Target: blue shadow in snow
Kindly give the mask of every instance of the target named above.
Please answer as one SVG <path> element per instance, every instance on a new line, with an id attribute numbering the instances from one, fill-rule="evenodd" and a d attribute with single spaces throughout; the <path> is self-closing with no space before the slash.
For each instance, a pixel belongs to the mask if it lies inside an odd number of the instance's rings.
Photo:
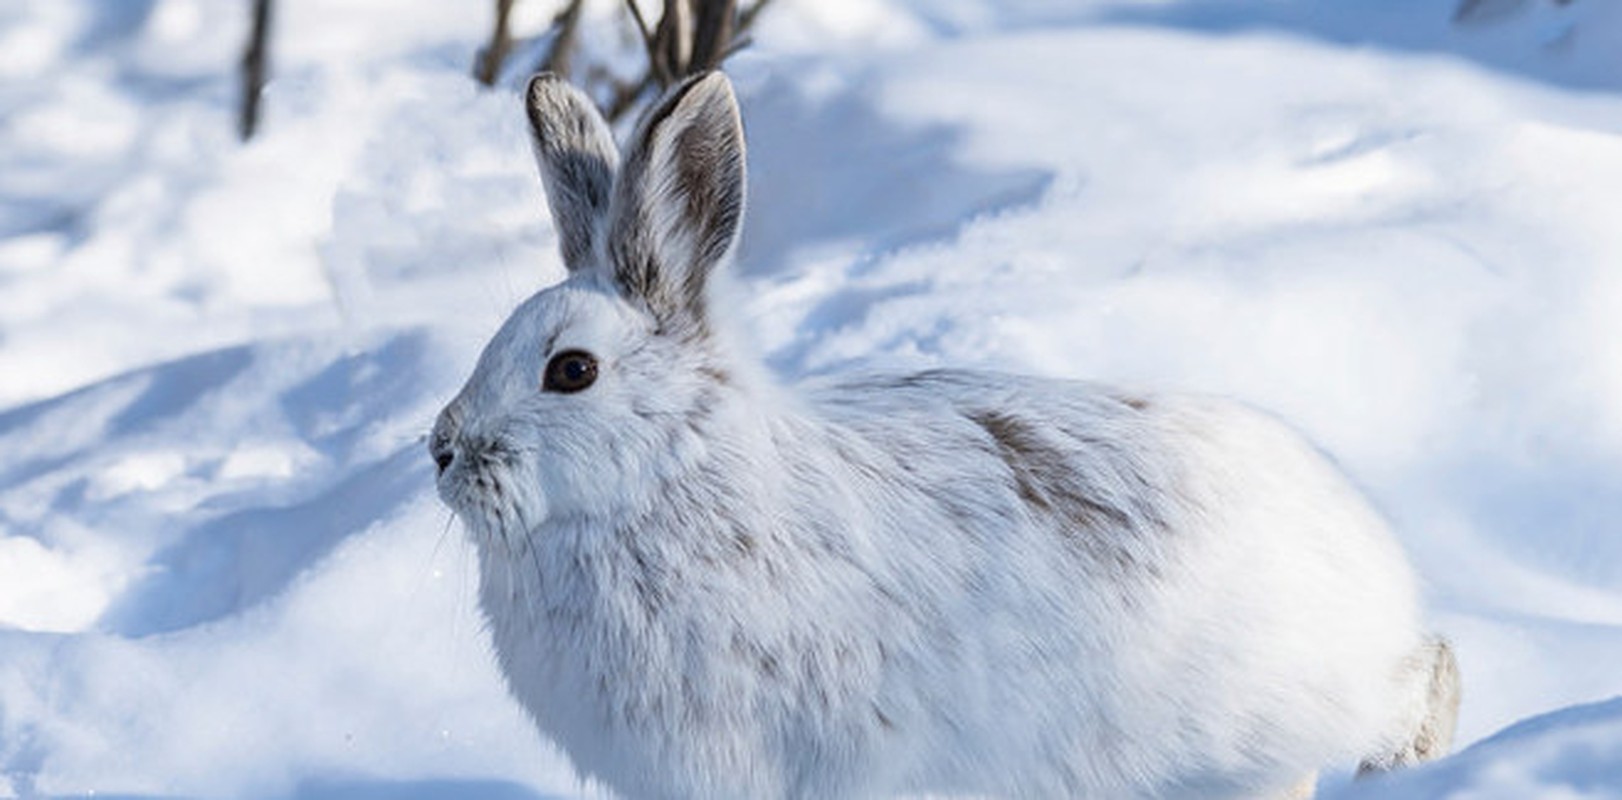
<path id="1" fill-rule="evenodd" d="M 299 385 L 283 393 L 279 404 L 305 441 L 319 447 L 328 456 L 341 460 L 347 458 L 365 435 L 371 421 L 389 416 L 415 397 L 423 379 L 423 365 L 427 356 L 428 338 L 425 331 L 415 330 L 398 334 L 379 346 L 338 359 Z"/>
<path id="2" fill-rule="evenodd" d="M 952 239 L 977 218 L 1036 205 L 1051 186 L 1055 174 L 1039 168 L 987 168 L 963 161 L 964 130 L 950 125 L 900 122 L 877 111 L 881 98 L 857 81 L 828 96 L 809 98 L 794 75 L 772 77 L 750 91 L 744 110 L 749 133 L 749 210 L 742 233 L 737 270 L 743 276 L 762 277 L 782 270 L 794 252 L 841 242 L 860 242 L 847 268 L 858 275 L 895 250 Z M 795 343 L 769 360 L 783 374 L 801 375 L 805 356 L 817 334 L 859 322 L 876 306 L 900 296 L 931 291 L 928 281 L 862 291 L 848 288 L 832 294 L 805 316 Z"/>
<path id="3" fill-rule="evenodd" d="M 103 629 L 131 637 L 168 632 L 219 619 L 278 595 L 303 571 L 319 561 L 345 539 L 390 516 L 432 482 L 427 454 L 417 443 L 406 444 L 384 458 L 357 458 L 358 445 L 366 440 L 377 421 L 392 418 L 416 397 L 427 346 L 426 334 L 408 330 L 367 351 L 345 356 L 282 392 L 278 402 L 304 441 L 319 448 L 336 469 L 314 481 L 302 479 L 287 482 L 293 498 L 270 486 L 249 496 L 216 499 L 217 516 L 194 526 L 150 561 L 151 573 L 124 592 L 99 622 Z M 180 391 L 166 384 L 176 380 L 194 389 L 207 381 L 189 381 L 192 372 L 165 368 L 145 393 L 119 415 L 131 424 L 178 413 L 195 400 L 196 391 Z"/>
<path id="4" fill-rule="evenodd" d="M 308 500 L 280 507 L 257 507 L 231 513 L 189 531 L 180 542 L 160 553 L 149 565 L 157 568 L 147 577 L 128 590 L 100 621 L 100 628 L 123 635 L 140 636 L 173 631 L 223 618 L 280 594 L 295 577 L 333 550 L 340 542 L 390 515 L 429 482 L 427 459 L 421 448 L 413 445 L 357 471 Z"/>
<path id="5" fill-rule="evenodd" d="M 878 99 L 857 85 L 825 98 L 809 99 L 795 76 L 774 76 L 750 92 L 744 110 L 749 136 L 749 207 L 740 244 L 737 271 L 746 276 L 765 276 L 779 269 L 793 250 L 839 241 L 863 241 L 866 259 L 906 246 L 948 239 L 973 218 L 1038 202 L 1052 182 L 1053 174 L 1036 168 L 990 170 L 961 162 L 962 130 L 942 124 L 906 126 L 873 110 Z"/>
<path id="6" fill-rule="evenodd" d="M 287 797 L 291 800 L 565 800 L 558 796 L 540 794 L 518 783 L 498 780 L 456 779 L 426 779 L 413 781 L 318 780 L 304 782 Z M 93 796 L 99 800 L 194 800 L 189 797 L 164 795 L 97 793 Z M 41 796 L 43 800 L 82 800 L 83 795 L 67 796 Z"/>
<path id="7" fill-rule="evenodd" d="M 1611 732 L 1622 728 L 1622 697 L 1567 707 L 1523 719 L 1455 754 L 1419 767 L 1375 776 L 1338 787 L 1325 795 L 1325 800 L 1383 800 L 1396 797 L 1404 800 L 1448 796 L 1465 787 L 1493 786 L 1501 780 L 1494 776 L 1505 768 L 1494 755 L 1509 751 L 1535 752 L 1540 749 L 1546 754 L 1532 761 L 1548 785 L 1567 790 L 1569 796 L 1612 797 L 1622 781 L 1622 769 Z M 1551 740 L 1564 734 L 1567 746 L 1559 750 L 1551 749 Z M 1593 736 L 1592 730 L 1604 730 L 1603 735 Z"/>
<path id="8" fill-rule="evenodd" d="M 183 414 L 206 395 L 227 385 L 253 363 L 253 350 L 246 346 L 238 346 L 200 354 L 118 375 L 56 397 L 31 403 L 0 413 L 0 434 L 29 426 L 51 412 L 71 408 L 78 403 L 93 403 L 97 395 L 135 384 L 145 385 L 138 395 L 105 421 L 107 429 L 97 442 L 138 434 Z M 0 487 L 22 483 L 82 456 L 87 448 L 72 450 L 0 464 Z M 97 420 L 86 418 L 82 422 L 87 425 L 102 424 Z"/>
<path id="9" fill-rule="evenodd" d="M 563 800 L 558 797 L 540 794 L 520 784 L 495 780 L 430 780 L 416 781 L 330 781 L 308 782 L 300 786 L 293 796 L 293 800 Z"/>
<path id="10" fill-rule="evenodd" d="M 85 800 L 92 797 L 96 800 L 197 800 L 190 797 L 174 795 L 153 795 L 105 793 L 97 793 L 93 795 L 50 795 L 46 796 L 32 795 L 20 795 L 24 797 L 40 797 L 44 800 Z"/>
<path id="11" fill-rule="evenodd" d="M 1192 32 L 1223 35 L 1273 31 L 1343 45 L 1409 53 L 1446 55 L 1473 62 L 1489 69 L 1568 88 L 1614 92 L 1622 89 L 1622 70 L 1603 71 L 1567 58 L 1561 40 L 1548 20 L 1538 20 L 1530 13 L 1532 5 L 1547 4 L 1548 0 L 1527 0 L 1493 19 L 1474 23 L 1454 21 L 1459 0 L 1209 0 L 1139 4 L 1108 9 L 1092 16 L 1089 22 L 1178 29 Z M 1585 11 L 1582 2 L 1562 5 L 1569 12 Z M 1578 15 L 1568 12 L 1566 24 L 1577 26 Z M 1585 31 L 1573 26 L 1567 33 L 1580 38 Z"/>
<path id="12" fill-rule="evenodd" d="M 1087 3 L 1025 2 L 982 3 L 971 25 L 946 3 L 941 10 L 922 4 L 912 12 L 939 37 L 974 36 L 988 29 L 1005 32 L 1122 26 L 1170 29 L 1215 36 L 1273 32 L 1357 48 L 1457 57 L 1492 70 L 1574 89 L 1622 91 L 1622 72 L 1605 49 L 1616 33 L 1599 29 L 1617 20 L 1604 14 L 1612 0 L 1491 0 L 1461 21 L 1455 19 L 1463 0 L 1168 0 L 1161 2 L 1102 0 Z"/>

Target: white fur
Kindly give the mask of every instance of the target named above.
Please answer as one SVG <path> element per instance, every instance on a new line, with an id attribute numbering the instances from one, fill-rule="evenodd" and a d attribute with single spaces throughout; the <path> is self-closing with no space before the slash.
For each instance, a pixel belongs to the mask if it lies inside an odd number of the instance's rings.
<path id="1" fill-rule="evenodd" d="M 1383 522 L 1328 461 L 1277 421 L 1229 402 L 1197 397 L 1136 397 L 1098 385 L 949 370 L 907 376 L 857 375 L 785 391 L 736 353 L 701 306 L 675 331 L 602 262 L 529 299 L 498 333 L 434 431 L 435 455 L 454 456 L 440 478 L 440 493 L 465 522 L 481 553 L 481 600 L 504 673 L 515 695 L 582 772 L 628 796 L 666 798 L 826 798 L 938 792 L 1027 797 L 1249 797 L 1290 791 L 1318 769 L 1402 748 L 1427 710 L 1413 655 L 1423 647 L 1412 574 Z M 576 395 L 540 391 L 540 374 L 551 353 L 583 348 L 600 358 L 599 382 Z M 676 111 L 640 134 L 642 143 L 693 124 L 726 83 L 714 76 L 684 87 Z M 698 249 L 685 244 L 659 267 L 681 277 Z M 679 151 L 654 152 L 666 179 Z"/>

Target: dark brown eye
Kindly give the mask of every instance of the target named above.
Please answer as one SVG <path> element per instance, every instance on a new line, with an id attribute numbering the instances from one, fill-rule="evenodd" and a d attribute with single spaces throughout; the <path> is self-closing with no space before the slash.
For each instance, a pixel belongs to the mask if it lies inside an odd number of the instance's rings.
<path id="1" fill-rule="evenodd" d="M 597 378 L 598 366 L 595 357 L 585 351 L 569 350 L 556 355 L 549 361 L 544 372 L 542 386 L 543 390 L 564 393 L 578 392 L 591 386 Z"/>

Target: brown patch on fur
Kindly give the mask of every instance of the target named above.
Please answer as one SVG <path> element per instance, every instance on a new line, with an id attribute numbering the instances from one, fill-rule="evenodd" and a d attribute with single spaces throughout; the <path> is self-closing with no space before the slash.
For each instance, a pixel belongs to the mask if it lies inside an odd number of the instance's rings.
<path id="1" fill-rule="evenodd" d="M 1136 396 L 1122 396 L 1119 399 L 1122 404 L 1135 411 L 1144 411 L 1148 409 L 1150 405 L 1149 400 Z"/>
<path id="2" fill-rule="evenodd" d="M 728 385 L 731 381 L 731 375 L 725 368 L 718 365 L 706 364 L 698 368 L 699 374 L 713 382 L 723 386 Z"/>
<path id="3" fill-rule="evenodd" d="M 1054 518 L 1065 537 L 1065 541 L 1087 560 L 1115 572 L 1156 572 L 1152 559 L 1145 558 L 1143 532 L 1134 528 L 1132 515 L 1088 494 L 1085 486 L 1073 472 L 1063 447 L 1048 437 L 1031 421 L 997 411 L 984 411 L 970 417 L 991 437 L 997 454 L 1008 468 L 1018 497 L 1035 515 Z"/>
<path id="4" fill-rule="evenodd" d="M 750 641 L 739 633 L 734 633 L 731 638 L 730 647 L 733 656 L 744 663 L 752 665 L 759 674 L 768 679 L 777 679 L 780 675 L 781 669 L 777 658 L 764 650 L 758 643 Z"/>
<path id="5" fill-rule="evenodd" d="M 1060 516 L 1090 530 L 1109 524 L 1124 525 L 1128 520 L 1124 514 L 1081 494 L 1067 478 L 1069 470 L 1063 453 L 1044 441 L 1034 426 L 1024 420 L 994 412 L 987 412 L 973 419 L 993 438 L 1003 462 L 1011 469 L 1020 498 L 1035 509 Z"/>
<path id="6" fill-rule="evenodd" d="M 880 709 L 876 705 L 873 709 L 876 719 L 881 728 L 888 731 L 894 730 L 895 726 L 891 718 Z"/>

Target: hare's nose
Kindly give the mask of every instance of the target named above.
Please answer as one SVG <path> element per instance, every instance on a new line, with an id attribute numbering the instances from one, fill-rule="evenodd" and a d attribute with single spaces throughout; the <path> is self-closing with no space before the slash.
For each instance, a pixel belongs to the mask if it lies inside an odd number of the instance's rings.
<path id="1" fill-rule="evenodd" d="M 437 468 L 437 473 L 442 476 L 449 468 L 455 460 L 454 450 L 448 440 L 436 438 L 430 442 L 430 451 Z"/>

